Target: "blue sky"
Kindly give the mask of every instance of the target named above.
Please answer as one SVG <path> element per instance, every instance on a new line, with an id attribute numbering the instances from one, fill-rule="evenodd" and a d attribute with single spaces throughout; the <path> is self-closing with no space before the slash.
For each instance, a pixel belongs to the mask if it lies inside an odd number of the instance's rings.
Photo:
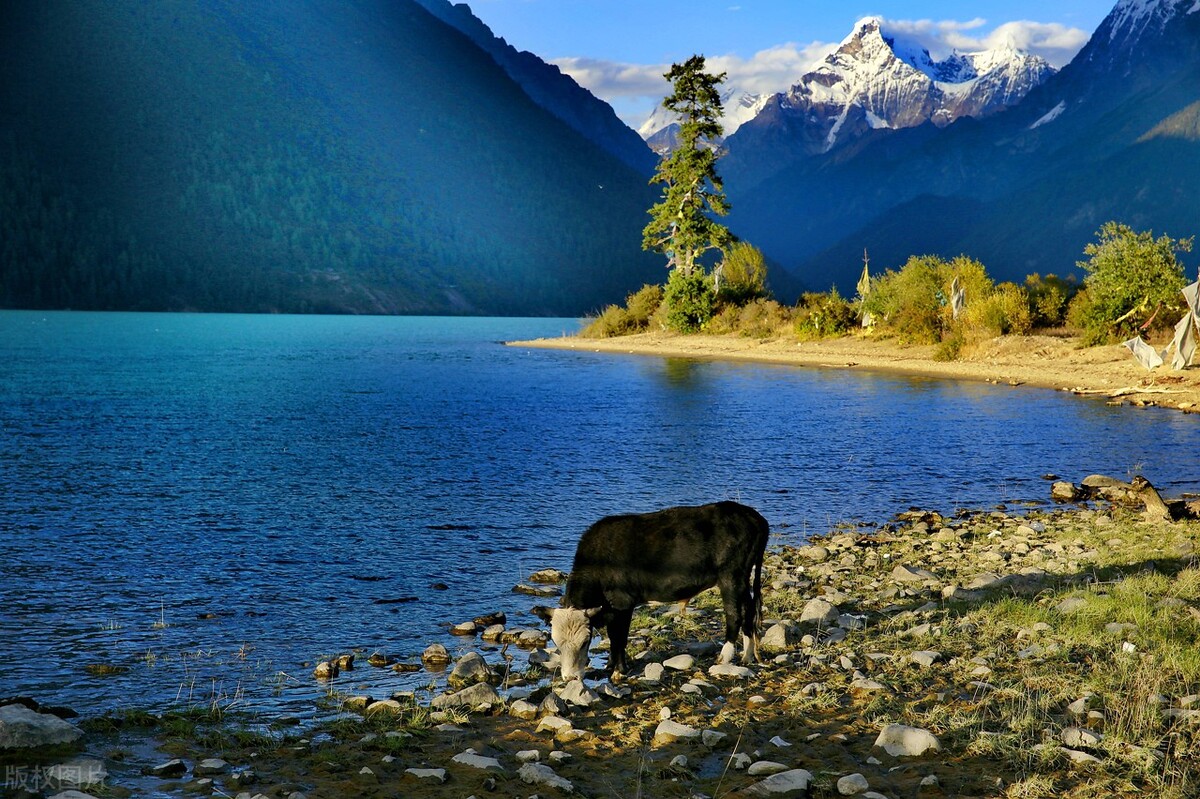
<path id="1" fill-rule="evenodd" d="M 859 18 L 878 15 L 940 56 L 959 50 L 985 49 L 1006 40 L 1062 66 L 1075 54 L 1115 4 L 1116 0 L 841 0 L 467 0 L 473 11 L 495 32 L 515 46 L 555 63 L 613 106 L 624 119 L 636 127 L 661 98 L 665 84 L 660 75 L 671 64 L 700 52 L 711 64 L 729 73 L 729 82 L 756 91 L 783 89 L 801 75 L 806 67 L 843 39 Z"/>

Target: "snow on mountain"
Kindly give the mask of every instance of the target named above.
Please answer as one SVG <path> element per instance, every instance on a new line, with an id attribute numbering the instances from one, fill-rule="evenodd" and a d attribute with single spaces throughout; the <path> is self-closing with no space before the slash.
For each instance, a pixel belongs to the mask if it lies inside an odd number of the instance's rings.
<path id="1" fill-rule="evenodd" d="M 756 116 L 769 96 L 747 91 L 735 86 L 725 86 L 720 94 L 724 113 L 720 121 L 723 127 L 725 136 L 730 135 L 743 124 Z M 660 152 L 671 149 L 675 143 L 678 121 L 678 117 L 660 104 L 645 122 L 639 127 L 638 132 L 654 150 Z"/>
<path id="2" fill-rule="evenodd" d="M 824 128 L 822 150 L 830 150 L 848 135 L 854 136 L 875 128 L 907 128 L 930 122 L 942 128 L 962 116 L 983 117 L 1016 103 L 1055 71 L 1045 60 L 1016 50 L 1011 46 L 975 53 L 955 53 L 943 61 L 935 61 L 927 50 L 888 34 L 881 19 L 869 16 L 859 21 L 837 50 L 791 88 L 769 100 L 778 104 L 781 113 Z"/>

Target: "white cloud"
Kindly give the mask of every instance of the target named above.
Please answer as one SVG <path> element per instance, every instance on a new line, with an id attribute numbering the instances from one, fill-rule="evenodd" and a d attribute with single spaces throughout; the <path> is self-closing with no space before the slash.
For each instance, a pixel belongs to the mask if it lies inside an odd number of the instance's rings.
<path id="1" fill-rule="evenodd" d="M 1007 44 L 1044 58 L 1054 66 L 1060 68 L 1070 61 L 1091 36 L 1084 30 L 1055 23 L 1041 23 L 1023 20 L 1004 23 L 989 30 L 980 30 L 986 27 L 986 21 L 981 18 L 963 22 L 948 20 L 884 20 L 885 29 L 918 43 L 938 59 L 945 57 L 955 50 L 968 52 L 991 49 Z"/>
<path id="2" fill-rule="evenodd" d="M 935 58 L 942 59 L 955 50 L 970 52 L 989 49 L 1007 44 L 1043 57 L 1057 68 L 1071 60 L 1091 35 L 1085 31 L 1060 24 L 1025 21 L 1006 22 L 991 29 L 983 17 L 966 20 L 884 20 L 885 29 L 928 49 Z M 663 75 L 671 68 L 669 64 L 644 65 L 580 57 L 555 59 L 553 63 L 598 97 L 609 103 L 626 122 L 636 129 L 659 103 L 669 87 Z M 837 43 L 813 42 L 808 44 L 785 43 L 758 52 L 748 58 L 733 54 L 707 57 L 707 66 L 712 71 L 727 73 L 726 85 L 754 93 L 770 93 L 785 90 L 837 47 Z"/>
<path id="3" fill-rule="evenodd" d="M 654 109 L 670 87 L 663 75 L 671 68 L 669 64 L 642 65 L 587 58 L 560 58 L 552 62 L 582 86 L 612 105 L 636 129 L 650 109 Z M 814 42 L 807 45 L 789 43 L 762 50 L 748 59 L 734 54 L 708 57 L 705 64 L 711 72 L 727 72 L 726 85 L 757 93 L 781 91 L 794 83 L 808 70 L 836 48 L 837 44 Z M 638 108 L 638 111 L 623 112 L 624 108 Z"/>

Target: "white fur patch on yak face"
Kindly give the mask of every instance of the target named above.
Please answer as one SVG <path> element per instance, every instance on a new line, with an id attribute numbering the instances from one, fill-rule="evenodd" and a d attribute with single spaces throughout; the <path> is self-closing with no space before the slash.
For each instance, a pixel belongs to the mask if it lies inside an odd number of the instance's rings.
<path id="1" fill-rule="evenodd" d="M 588 653 L 592 636 L 591 617 L 594 613 L 575 608 L 555 608 L 551 614 L 551 637 L 559 650 L 562 678 L 568 681 L 584 675 L 589 663 Z"/>

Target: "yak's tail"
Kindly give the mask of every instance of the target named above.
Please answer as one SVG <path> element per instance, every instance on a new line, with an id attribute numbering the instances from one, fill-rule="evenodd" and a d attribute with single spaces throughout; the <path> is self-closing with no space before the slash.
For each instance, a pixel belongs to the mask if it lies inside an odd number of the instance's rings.
<path id="1" fill-rule="evenodd" d="M 760 515 L 761 529 L 760 534 L 761 542 L 758 548 L 754 569 L 753 588 L 753 611 L 749 626 L 749 634 L 753 637 L 757 638 L 763 615 L 762 578 L 762 572 L 766 546 L 769 536 L 769 524 Z"/>

